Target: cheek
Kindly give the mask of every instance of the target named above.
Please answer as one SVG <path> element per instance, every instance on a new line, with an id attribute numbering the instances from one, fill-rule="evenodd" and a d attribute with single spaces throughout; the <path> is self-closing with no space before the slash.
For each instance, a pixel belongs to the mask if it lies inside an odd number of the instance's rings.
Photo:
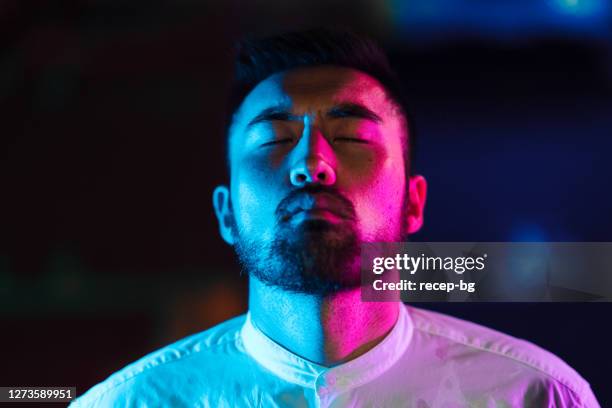
<path id="1" fill-rule="evenodd" d="M 257 166 L 247 165 L 232 170 L 231 193 L 233 207 L 237 225 L 241 233 L 250 236 L 257 234 L 256 239 L 267 239 L 271 238 L 275 222 L 275 212 L 276 206 L 279 201 L 275 199 L 277 193 L 274 189 L 273 174 L 257 170 Z"/>
<path id="2" fill-rule="evenodd" d="M 346 169 L 344 174 L 348 174 L 347 185 L 352 185 L 353 201 L 365 234 L 374 233 L 381 230 L 397 229 L 400 225 L 400 219 L 405 187 L 405 176 L 403 154 L 400 146 L 396 152 L 383 147 L 377 151 L 373 151 L 359 159 L 359 165 L 350 170 Z"/>
<path id="3" fill-rule="evenodd" d="M 388 217 L 387 220 L 393 220 L 400 216 L 406 189 L 406 166 L 402 141 L 402 136 L 401 125 L 395 121 L 386 129 L 387 135 L 395 135 L 387 139 L 385 158 L 378 163 L 380 163 L 372 192 L 372 199 L 378 201 L 378 207 L 383 217 Z"/>
<path id="4" fill-rule="evenodd" d="M 399 220 L 401 213 L 405 184 L 405 179 L 402 161 L 398 163 L 390 158 L 380 165 L 375 177 L 364 191 L 360 194 L 363 198 L 359 203 L 360 218 L 364 224 L 371 226 L 371 230 L 387 229 L 394 226 Z"/>

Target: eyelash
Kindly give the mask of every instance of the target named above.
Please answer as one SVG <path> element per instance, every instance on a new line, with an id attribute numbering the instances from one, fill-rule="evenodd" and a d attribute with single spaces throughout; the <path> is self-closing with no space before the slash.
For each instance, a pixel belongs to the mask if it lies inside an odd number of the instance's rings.
<path id="1" fill-rule="evenodd" d="M 261 147 L 263 147 L 281 144 L 293 143 L 293 139 L 289 138 L 285 138 L 285 139 L 276 140 L 268 142 L 262 144 Z"/>
<path id="2" fill-rule="evenodd" d="M 332 140 L 335 142 L 346 142 L 360 144 L 367 144 L 368 142 L 367 140 L 355 138 L 345 137 L 337 137 Z M 284 139 L 276 140 L 268 142 L 262 144 L 261 147 L 271 146 L 276 145 L 292 143 L 295 141 L 289 137 Z"/>
<path id="3" fill-rule="evenodd" d="M 338 137 L 333 139 L 335 140 L 333 141 L 341 141 L 353 143 L 363 144 L 367 144 L 369 142 L 368 141 L 364 139 L 345 137 Z"/>

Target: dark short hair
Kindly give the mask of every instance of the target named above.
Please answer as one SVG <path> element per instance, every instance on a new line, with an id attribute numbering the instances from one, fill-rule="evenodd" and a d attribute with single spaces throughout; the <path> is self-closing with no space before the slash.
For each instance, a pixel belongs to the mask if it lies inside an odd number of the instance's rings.
<path id="1" fill-rule="evenodd" d="M 409 114 L 409 109 L 399 79 L 391 67 L 384 51 L 373 39 L 346 29 L 330 28 L 319 28 L 303 31 L 293 32 L 262 38 L 246 38 L 238 42 L 235 51 L 235 75 L 228 103 L 226 126 L 228 133 L 232 122 L 233 115 L 246 97 L 261 81 L 276 73 L 297 68 L 330 65 L 352 68 L 365 73 L 378 80 L 404 117 L 406 123 L 407 141 L 403 141 L 406 176 L 409 177 L 415 145 L 415 136 L 413 119 Z M 225 144 L 227 161 L 229 166 L 228 139 Z"/>

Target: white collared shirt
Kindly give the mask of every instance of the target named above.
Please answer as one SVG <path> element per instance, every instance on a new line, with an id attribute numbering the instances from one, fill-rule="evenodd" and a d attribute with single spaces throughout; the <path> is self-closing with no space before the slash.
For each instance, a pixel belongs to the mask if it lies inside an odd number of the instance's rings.
<path id="1" fill-rule="evenodd" d="M 75 407 L 316 407 L 412 407 L 416 408 L 469 407 L 600 407 L 587 382 L 559 358 L 532 344 L 475 324 L 431 311 L 406 306 L 401 308 L 395 326 L 381 342 L 367 352 L 348 362 L 332 367 L 325 367 L 309 361 L 280 346 L 253 325 L 248 313 L 230 320 L 210 329 L 179 341 L 147 356 L 119 371 L 91 389 L 74 403 Z"/>

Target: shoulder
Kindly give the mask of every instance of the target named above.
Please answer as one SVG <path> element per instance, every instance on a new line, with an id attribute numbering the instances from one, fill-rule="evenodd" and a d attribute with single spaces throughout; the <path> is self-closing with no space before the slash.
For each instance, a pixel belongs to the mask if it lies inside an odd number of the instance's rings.
<path id="1" fill-rule="evenodd" d="M 150 401 L 161 400 L 168 400 L 167 390 L 172 389 L 180 393 L 180 388 L 197 385 L 193 382 L 206 382 L 218 377 L 219 371 L 227 366 L 227 360 L 233 358 L 239 359 L 242 355 L 241 348 L 240 331 L 245 319 L 245 315 L 241 315 L 202 332 L 187 337 L 143 357 L 113 374 L 102 382 L 96 385 L 75 401 L 71 406 L 78 407 L 103 406 L 118 406 L 131 405 L 130 402 L 145 399 Z"/>
<path id="2" fill-rule="evenodd" d="M 571 406 L 588 407 L 599 407 L 588 383 L 571 367 L 557 356 L 532 343 L 471 322 L 443 314 L 410 306 L 406 306 L 413 323 L 415 340 L 425 342 L 432 347 L 431 351 L 443 360 L 448 360 L 467 362 L 463 367 L 470 367 L 470 371 L 479 382 L 498 381 L 503 378 L 504 382 L 509 382 L 512 375 L 512 387 L 522 388 L 524 392 L 550 393 L 549 398 L 571 401 Z"/>

